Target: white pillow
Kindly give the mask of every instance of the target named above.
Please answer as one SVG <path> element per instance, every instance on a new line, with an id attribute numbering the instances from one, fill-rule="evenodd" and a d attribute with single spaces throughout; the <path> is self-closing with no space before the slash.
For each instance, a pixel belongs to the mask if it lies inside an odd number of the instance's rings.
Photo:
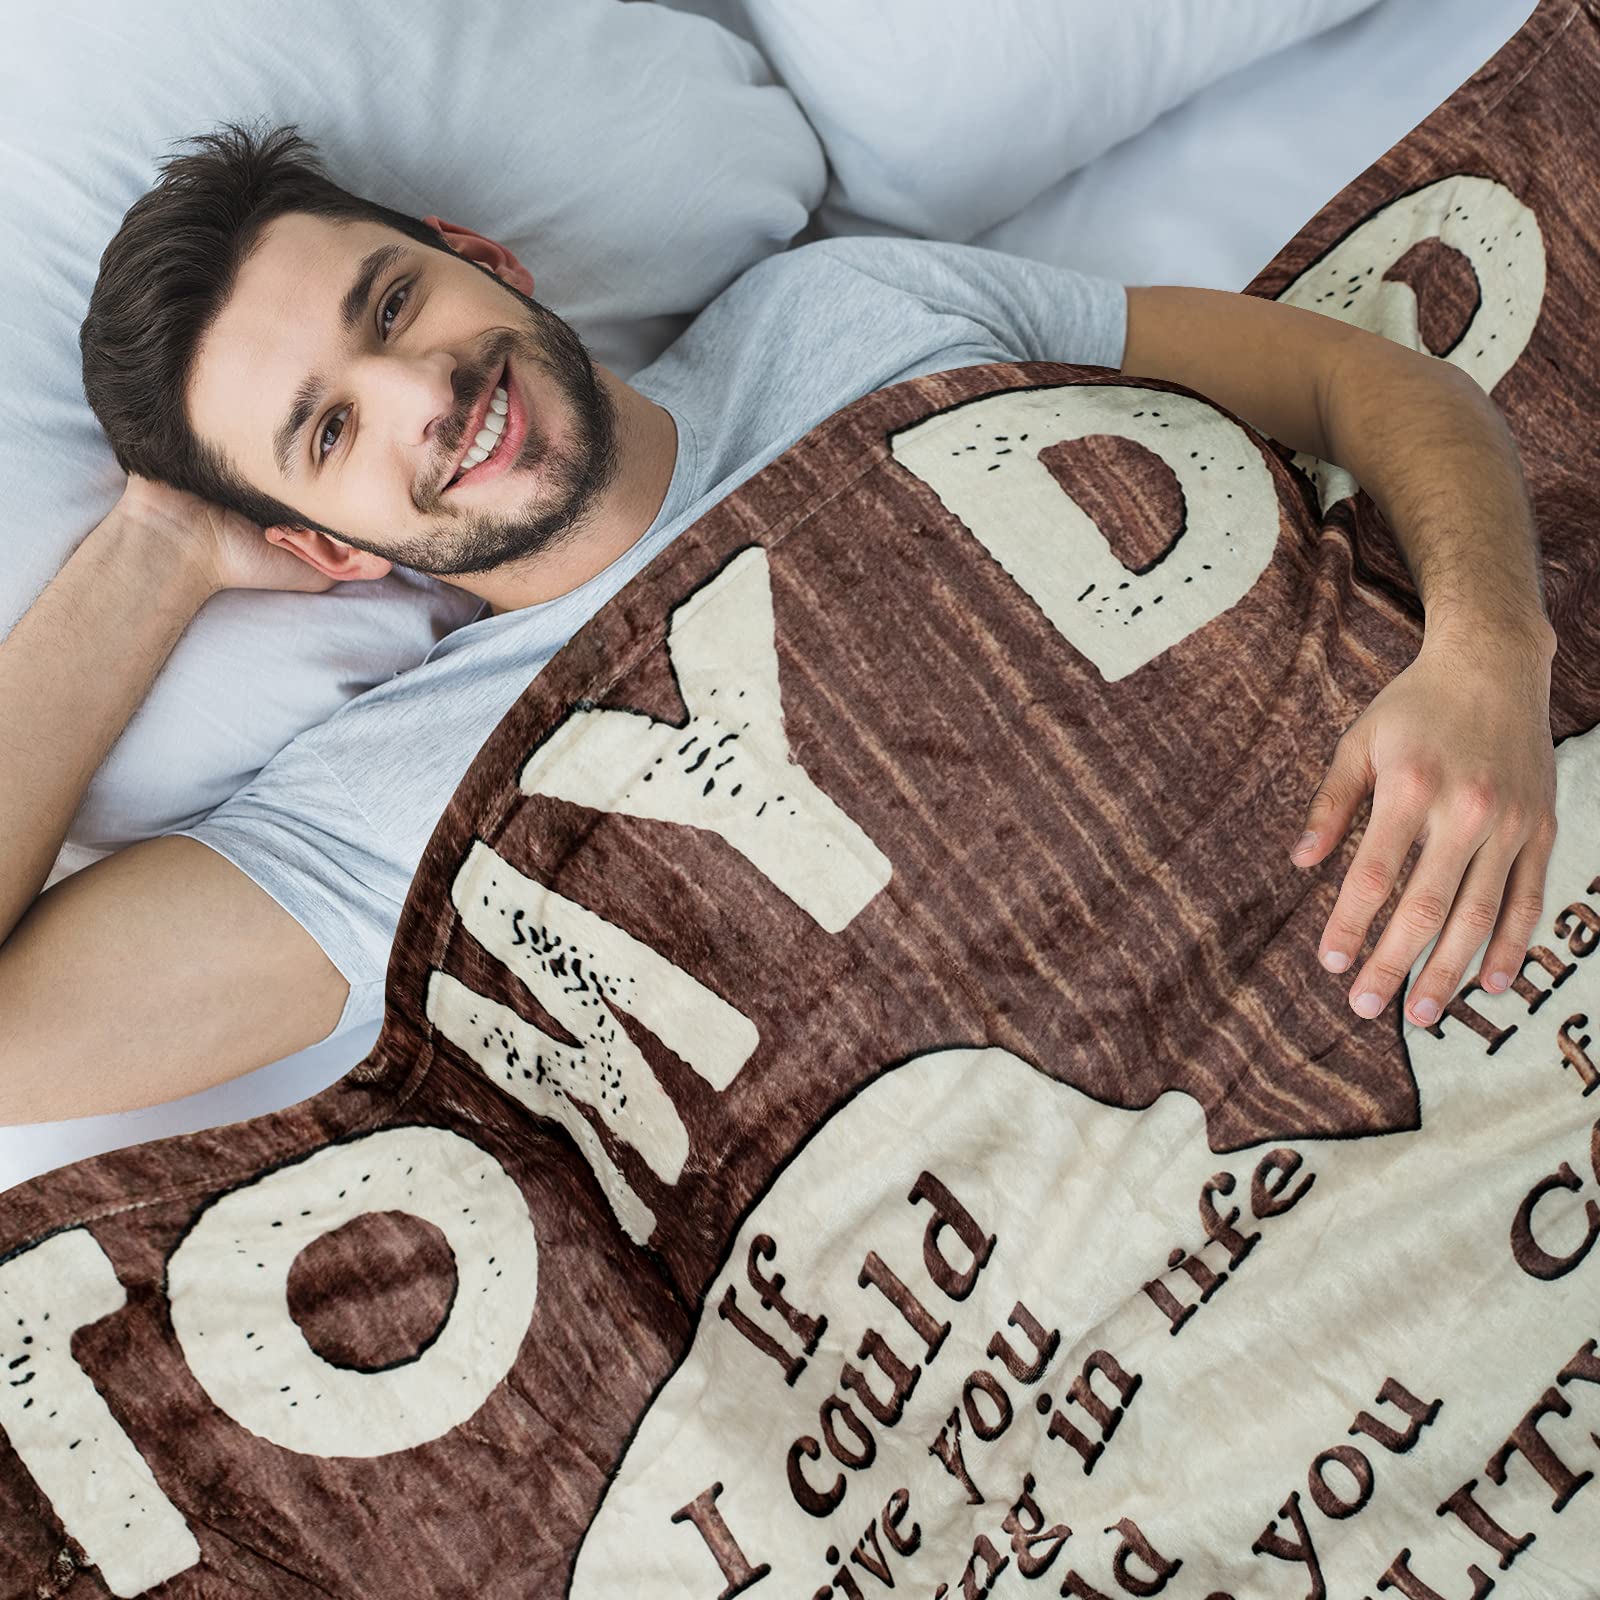
<path id="1" fill-rule="evenodd" d="M 104 246 L 178 141 L 226 121 L 296 122 L 344 187 L 416 216 L 435 213 L 506 242 L 535 276 L 535 297 L 572 323 L 598 360 L 627 378 L 655 357 L 704 305 L 750 264 L 784 247 L 805 224 L 825 185 L 824 157 L 804 117 L 752 46 L 699 17 L 623 0 L 478 0 L 469 8 L 422 0 L 288 0 L 224 7 L 188 0 L 55 0 L 6 9 L 6 66 L 0 69 L 0 334 L 6 358 L 0 393 L 0 496 L 7 527 L 0 553 L 0 635 L 4 635 L 120 494 L 124 480 L 83 396 L 77 335 Z M 225 592 L 205 605 L 89 789 L 53 879 L 111 849 L 191 823 L 242 786 L 281 747 L 359 692 L 420 661 L 437 640 L 470 618 L 481 602 L 438 580 L 399 571 L 382 580 L 341 585 L 324 594 Z"/>
<path id="2" fill-rule="evenodd" d="M 827 232 L 885 231 L 962 242 L 1016 213 L 1046 189 L 1229 72 L 1348 18 L 1375 0 L 1045 0 L 710 0 L 674 0 L 754 40 L 809 117 L 825 147 L 833 171 L 821 217 Z"/>

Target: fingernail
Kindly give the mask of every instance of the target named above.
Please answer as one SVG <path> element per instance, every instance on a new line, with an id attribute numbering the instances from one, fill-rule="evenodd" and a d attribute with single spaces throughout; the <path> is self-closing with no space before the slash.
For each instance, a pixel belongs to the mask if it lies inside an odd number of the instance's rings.
<path id="1" fill-rule="evenodd" d="M 1509 986 L 1510 978 L 1505 972 L 1497 971 L 1490 974 L 1486 981 L 1486 987 L 1495 992 L 1501 992 Z"/>
<path id="2" fill-rule="evenodd" d="M 1347 969 L 1349 965 L 1349 957 L 1341 951 L 1329 951 L 1322 958 L 1325 966 L 1328 970 L 1337 973 L 1341 972 Z"/>
<path id="3" fill-rule="evenodd" d="M 1293 848 L 1291 853 L 1296 855 L 1305 853 L 1315 845 L 1317 836 L 1314 832 L 1307 832 L 1303 833 Z"/>
<path id="4" fill-rule="evenodd" d="M 1429 998 L 1417 1000 L 1412 1007 L 1412 1014 L 1415 1020 L 1424 1025 L 1431 1024 L 1437 1017 L 1439 1013 L 1439 1006 L 1435 1001 Z"/>
<path id="5" fill-rule="evenodd" d="M 1376 992 L 1366 991 L 1357 996 L 1352 1003 L 1357 1014 L 1368 1019 L 1376 1017 L 1383 1008 L 1384 1002 Z"/>

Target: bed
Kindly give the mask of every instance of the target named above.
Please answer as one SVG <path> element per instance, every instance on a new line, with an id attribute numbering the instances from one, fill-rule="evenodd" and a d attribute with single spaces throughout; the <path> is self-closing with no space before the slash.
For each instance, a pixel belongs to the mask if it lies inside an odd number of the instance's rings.
<path id="1" fill-rule="evenodd" d="M 828 417 L 718 503 L 572 638 L 487 739 L 441 817 L 405 902 L 378 1039 L 325 1088 L 280 1110 L 83 1158 L 10 1189 L 0 1215 L 1 1549 L 32 1590 L 387 1594 L 397 1567 L 427 1592 L 697 1595 L 1031 1594 L 1512 1594 L 1582 1600 L 1594 1591 L 1596 1133 L 1594 808 L 1600 785 L 1588 421 L 1600 374 L 1588 336 L 1600 166 L 1588 115 L 1600 78 L 1596 0 L 1545 0 L 1512 38 L 1300 225 L 1247 279 L 1246 293 L 1311 305 L 1338 292 L 1492 390 L 1517 435 L 1544 542 L 1560 828 L 1545 919 L 1509 992 L 1465 986 L 1437 1021 L 1352 1028 L 1342 987 L 1304 958 L 1337 885 L 1288 863 L 1284 807 L 1323 771 L 1340 725 L 1414 657 L 1423 621 L 1406 569 L 1370 497 L 1185 386 L 1050 360 L 1001 360 L 890 384 Z M 1175 533 L 1163 497 L 1176 477 L 1187 514 Z"/>
<path id="2" fill-rule="evenodd" d="M 1346 21 L 1226 75 L 1046 190 L 1015 213 L 969 237 L 971 242 L 1137 283 L 1172 283 L 1241 290 L 1307 216 L 1423 118 L 1515 32 L 1532 9 L 1526 0 L 1450 0 L 1448 28 L 1433 0 L 1382 0 Z M 335 1080 L 371 1047 L 379 1025 L 351 1030 L 215 1089 L 147 1109 L 0 1131 L 0 1189 L 86 1155 L 162 1136 L 226 1123 L 292 1104 Z M 682 6 L 748 38 L 753 33 L 736 0 L 701 0 Z M 795 242 L 869 227 L 819 208 Z M 639 352 L 600 344 L 624 375 L 640 362 Z M 76 865 L 95 858 L 105 847 L 80 852 Z M 664 318 L 671 329 L 684 326 L 687 318 Z M 438 628 L 465 619 L 460 608 Z"/>

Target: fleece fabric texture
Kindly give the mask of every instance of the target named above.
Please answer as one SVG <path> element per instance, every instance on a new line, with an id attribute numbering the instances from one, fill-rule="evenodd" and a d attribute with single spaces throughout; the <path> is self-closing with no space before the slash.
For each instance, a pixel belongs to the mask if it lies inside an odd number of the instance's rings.
<path id="1" fill-rule="evenodd" d="M 181 835 L 206 843 L 245 872 L 312 935 L 351 987 L 330 1037 L 381 1015 L 386 967 L 401 906 L 432 829 L 477 750 L 513 702 L 579 626 L 707 509 L 829 415 L 861 396 L 920 374 L 1009 359 L 1042 359 L 1118 367 L 1125 347 L 1126 297 L 1120 284 L 1037 261 L 944 242 L 859 237 L 817 241 L 756 264 L 717 297 L 658 360 L 632 378 L 633 386 L 672 413 L 679 451 L 667 494 L 652 525 L 628 551 L 583 585 L 549 602 L 493 617 L 484 603 L 477 618 L 444 637 L 420 663 L 344 704 L 330 719 L 295 738 L 245 787 Z"/>
<path id="2" fill-rule="evenodd" d="M 1393 532 L 1369 496 L 1188 388 L 1069 362 L 981 363 L 904 378 L 833 413 L 711 507 L 593 615 L 506 711 L 447 800 L 404 898 L 375 1046 L 333 1086 L 276 1113 L 82 1160 L 7 1192 L 0 1215 L 0 1593 L 35 1597 L 666 1600 L 1294 1596 L 1594 1600 L 1600 1532 L 1596 1053 L 1600 995 L 1600 549 L 1592 523 L 1600 281 L 1600 0 L 1548 0 L 1498 56 L 1280 250 L 1250 289 L 1437 349 L 1495 397 L 1518 444 L 1543 545 L 1559 825 L 1530 949 L 1505 993 L 1465 982 L 1433 1026 L 1358 1017 L 1315 953 L 1362 834 L 1303 871 L 1288 852 L 1342 730 L 1416 658 L 1424 619 Z"/>

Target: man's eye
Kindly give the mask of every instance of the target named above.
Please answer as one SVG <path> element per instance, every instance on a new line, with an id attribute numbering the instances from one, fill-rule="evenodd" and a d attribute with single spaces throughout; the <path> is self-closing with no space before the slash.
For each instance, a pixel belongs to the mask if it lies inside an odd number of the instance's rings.
<path id="1" fill-rule="evenodd" d="M 392 329 L 393 319 L 398 317 L 405 304 L 410 292 L 410 283 L 405 283 L 397 287 L 385 301 L 380 309 L 380 324 L 385 338 Z M 332 442 L 328 442 L 329 433 L 343 412 L 331 415 L 318 440 L 318 460 L 325 460 L 335 447 L 343 431 L 342 422 L 334 436 Z M 391 307 L 395 308 L 391 315 Z"/>
<path id="2" fill-rule="evenodd" d="M 403 284 L 397 288 L 385 302 L 380 311 L 380 320 L 381 330 L 385 337 L 392 327 L 392 322 L 384 322 L 384 318 L 388 313 L 390 308 L 399 299 L 402 308 L 409 293 L 409 284 Z M 395 318 L 400 314 L 398 308 L 394 313 Z"/>
<path id="3" fill-rule="evenodd" d="M 330 416 L 319 438 L 319 460 L 324 460 L 336 446 L 339 437 L 342 433 L 343 427 L 341 419 L 344 413 L 340 411 L 335 413 Z M 334 428 L 335 421 L 341 424 L 331 444 L 326 443 L 329 431 Z"/>

